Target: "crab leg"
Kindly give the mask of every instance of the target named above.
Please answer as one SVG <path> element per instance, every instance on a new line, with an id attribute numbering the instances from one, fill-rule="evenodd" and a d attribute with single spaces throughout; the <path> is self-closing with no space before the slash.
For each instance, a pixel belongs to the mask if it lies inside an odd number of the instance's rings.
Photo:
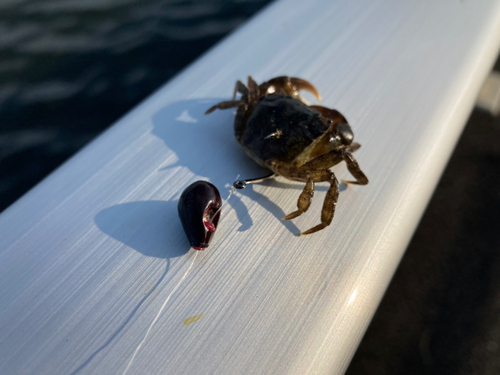
<path id="1" fill-rule="evenodd" d="M 241 143 L 241 138 L 245 130 L 246 126 L 245 116 L 246 116 L 248 108 L 248 104 L 240 105 L 235 116 L 234 127 L 234 133 L 237 140 Z"/>
<path id="2" fill-rule="evenodd" d="M 297 208 L 299 209 L 285 216 L 282 220 L 290 220 L 299 216 L 303 213 L 307 211 L 310 206 L 312 199 L 314 195 L 314 190 L 315 186 L 312 177 L 309 175 L 305 186 L 297 201 Z"/>
<path id="3" fill-rule="evenodd" d="M 343 161 L 342 155 L 338 150 L 334 150 L 327 154 L 322 155 L 315 158 L 302 165 L 300 168 L 303 168 L 307 170 L 314 169 L 327 169 L 332 167 L 338 164 Z"/>
<path id="4" fill-rule="evenodd" d="M 318 101 L 321 101 L 321 97 L 317 89 L 309 82 L 303 79 L 299 78 L 284 76 L 280 76 L 263 83 L 259 86 L 261 95 L 265 95 L 272 88 L 272 92 L 276 92 L 282 89 L 289 95 L 295 98 L 299 98 L 299 91 L 302 90 L 308 91 L 314 95 Z"/>
<path id="5" fill-rule="evenodd" d="M 246 104 L 242 101 L 238 100 L 233 100 L 229 101 L 223 101 L 215 105 L 208 109 L 205 113 L 205 115 L 211 113 L 216 109 L 220 109 L 222 110 L 231 108 L 238 107 L 243 104 Z"/>
<path id="6" fill-rule="evenodd" d="M 248 95 L 249 92 L 247 87 L 239 80 L 238 80 L 235 85 L 233 96 L 233 100 L 235 100 L 236 96 L 237 93 L 241 93 L 243 95 Z"/>
<path id="7" fill-rule="evenodd" d="M 345 149 L 346 151 L 351 153 L 357 151 L 362 146 L 359 143 L 353 142 Z"/>
<path id="8" fill-rule="evenodd" d="M 247 82 L 249 94 L 248 95 L 250 105 L 253 105 L 260 97 L 260 92 L 258 84 L 253 79 L 251 76 L 248 76 L 248 84 Z"/>
<path id="9" fill-rule="evenodd" d="M 309 183 L 309 179 L 313 182 L 330 182 L 330 187 L 326 194 L 321 213 L 321 223 L 310 229 L 296 235 L 306 235 L 314 233 L 328 226 L 333 220 L 335 209 L 339 194 L 339 183 L 333 172 L 327 169 L 315 169 L 297 168 L 287 163 L 274 159 L 272 159 L 266 162 L 267 167 L 277 174 L 291 180 Z M 283 219 L 287 220 L 298 216 L 302 213 L 306 211 L 309 206 L 307 203 L 307 193 L 312 199 L 312 188 L 307 185 L 299 198 L 298 205 L 299 210 L 288 215 Z M 299 201 L 303 199 L 303 204 Z M 303 210 L 301 213 L 301 205 Z"/>
<path id="10" fill-rule="evenodd" d="M 309 170 L 314 169 L 330 168 L 342 161 L 345 161 L 348 169 L 352 176 L 355 177 L 356 181 L 347 181 L 343 180 L 341 181 L 347 184 L 367 185 L 369 181 L 365 174 L 361 170 L 358 163 L 352 154 L 355 151 L 361 147 L 358 143 L 352 143 L 352 144 L 343 149 L 333 151 L 327 154 L 322 155 L 311 160 L 301 166 L 301 169 Z"/>
<path id="11" fill-rule="evenodd" d="M 330 187 L 325 197 L 321 213 L 321 223 L 306 231 L 299 234 L 300 235 L 306 235 L 311 234 L 323 229 L 329 225 L 330 225 L 333 219 L 335 210 L 339 195 L 339 183 L 335 176 L 333 172 L 327 171 L 330 173 L 330 177 L 328 181 L 330 183 Z"/>
<path id="12" fill-rule="evenodd" d="M 357 161 L 350 152 L 343 152 L 343 159 L 346 163 L 349 171 L 353 177 L 355 177 L 356 181 L 350 181 L 342 180 L 345 184 L 349 184 L 366 185 L 369 183 L 368 179 L 364 173 L 361 170 Z"/>

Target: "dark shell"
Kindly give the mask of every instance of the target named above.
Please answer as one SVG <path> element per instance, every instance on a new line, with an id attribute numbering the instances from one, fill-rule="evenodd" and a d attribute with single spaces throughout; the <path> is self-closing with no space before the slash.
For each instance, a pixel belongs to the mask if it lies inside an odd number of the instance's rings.
<path id="1" fill-rule="evenodd" d="M 298 100 L 290 97 L 273 94 L 261 98 L 254 106 L 248 120 L 240 143 L 259 161 L 264 161 L 275 158 L 289 163 L 317 138 L 325 132 L 329 126 L 317 111 Z M 279 130 L 280 136 L 275 136 Z"/>
<path id="2" fill-rule="evenodd" d="M 221 198 L 218 189 L 212 184 L 205 181 L 196 181 L 187 187 L 183 192 L 179 200 L 178 207 L 179 216 L 188 240 L 193 248 L 197 250 L 203 250 L 209 246 L 212 237 L 217 227 L 220 216 Z"/>

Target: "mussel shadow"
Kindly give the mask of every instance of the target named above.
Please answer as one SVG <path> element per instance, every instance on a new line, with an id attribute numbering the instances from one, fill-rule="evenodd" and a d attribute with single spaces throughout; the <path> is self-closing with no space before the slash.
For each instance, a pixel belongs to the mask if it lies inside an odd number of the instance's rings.
<path id="1" fill-rule="evenodd" d="M 104 233 L 146 256 L 167 259 L 184 255 L 189 251 L 190 246 L 186 239 L 178 235 L 184 232 L 177 216 L 177 201 L 139 201 L 115 205 L 100 211 L 95 218 L 96 225 Z"/>

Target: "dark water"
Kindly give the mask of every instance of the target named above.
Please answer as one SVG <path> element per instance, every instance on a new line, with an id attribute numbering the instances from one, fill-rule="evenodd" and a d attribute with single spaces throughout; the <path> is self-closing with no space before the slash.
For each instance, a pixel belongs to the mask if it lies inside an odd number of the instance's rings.
<path id="1" fill-rule="evenodd" d="M 0 211 L 7 207 L 59 165 L 125 113 L 223 37 L 265 6 L 271 0 L 203 0 L 185 1 L 163 0 L 0 0 Z"/>

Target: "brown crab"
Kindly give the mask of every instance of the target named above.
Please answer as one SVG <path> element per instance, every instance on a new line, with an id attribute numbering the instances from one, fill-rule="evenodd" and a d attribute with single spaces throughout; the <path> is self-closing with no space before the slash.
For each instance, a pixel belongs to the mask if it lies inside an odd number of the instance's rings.
<path id="1" fill-rule="evenodd" d="M 330 168 L 342 161 L 346 162 L 349 171 L 357 181 L 342 181 L 347 184 L 367 185 L 369 181 L 360 168 L 352 153 L 362 146 L 353 142 L 353 133 L 345 117 L 338 111 L 321 106 L 305 104 L 299 94 L 300 90 L 310 91 L 319 101 L 321 99 L 317 89 L 310 83 L 302 79 L 283 76 L 274 78 L 259 85 L 249 75 L 247 87 L 239 79 L 234 88 L 233 100 L 220 102 L 207 110 L 206 115 L 217 109 L 237 108 L 234 124 L 235 137 L 248 155 L 260 165 L 269 169 L 273 172 L 270 176 L 279 175 L 291 180 L 305 182 L 305 186 L 298 199 L 297 210 L 285 216 L 284 220 L 289 220 L 297 217 L 308 210 L 314 193 L 314 182 L 327 182 L 331 185 L 326 194 L 321 213 L 321 223 L 297 235 L 304 235 L 316 232 L 328 226 L 332 221 L 339 194 L 339 182 Z M 235 186 L 241 188 L 247 184 L 256 180 L 237 181 Z M 237 93 L 242 95 L 236 100 Z"/>

